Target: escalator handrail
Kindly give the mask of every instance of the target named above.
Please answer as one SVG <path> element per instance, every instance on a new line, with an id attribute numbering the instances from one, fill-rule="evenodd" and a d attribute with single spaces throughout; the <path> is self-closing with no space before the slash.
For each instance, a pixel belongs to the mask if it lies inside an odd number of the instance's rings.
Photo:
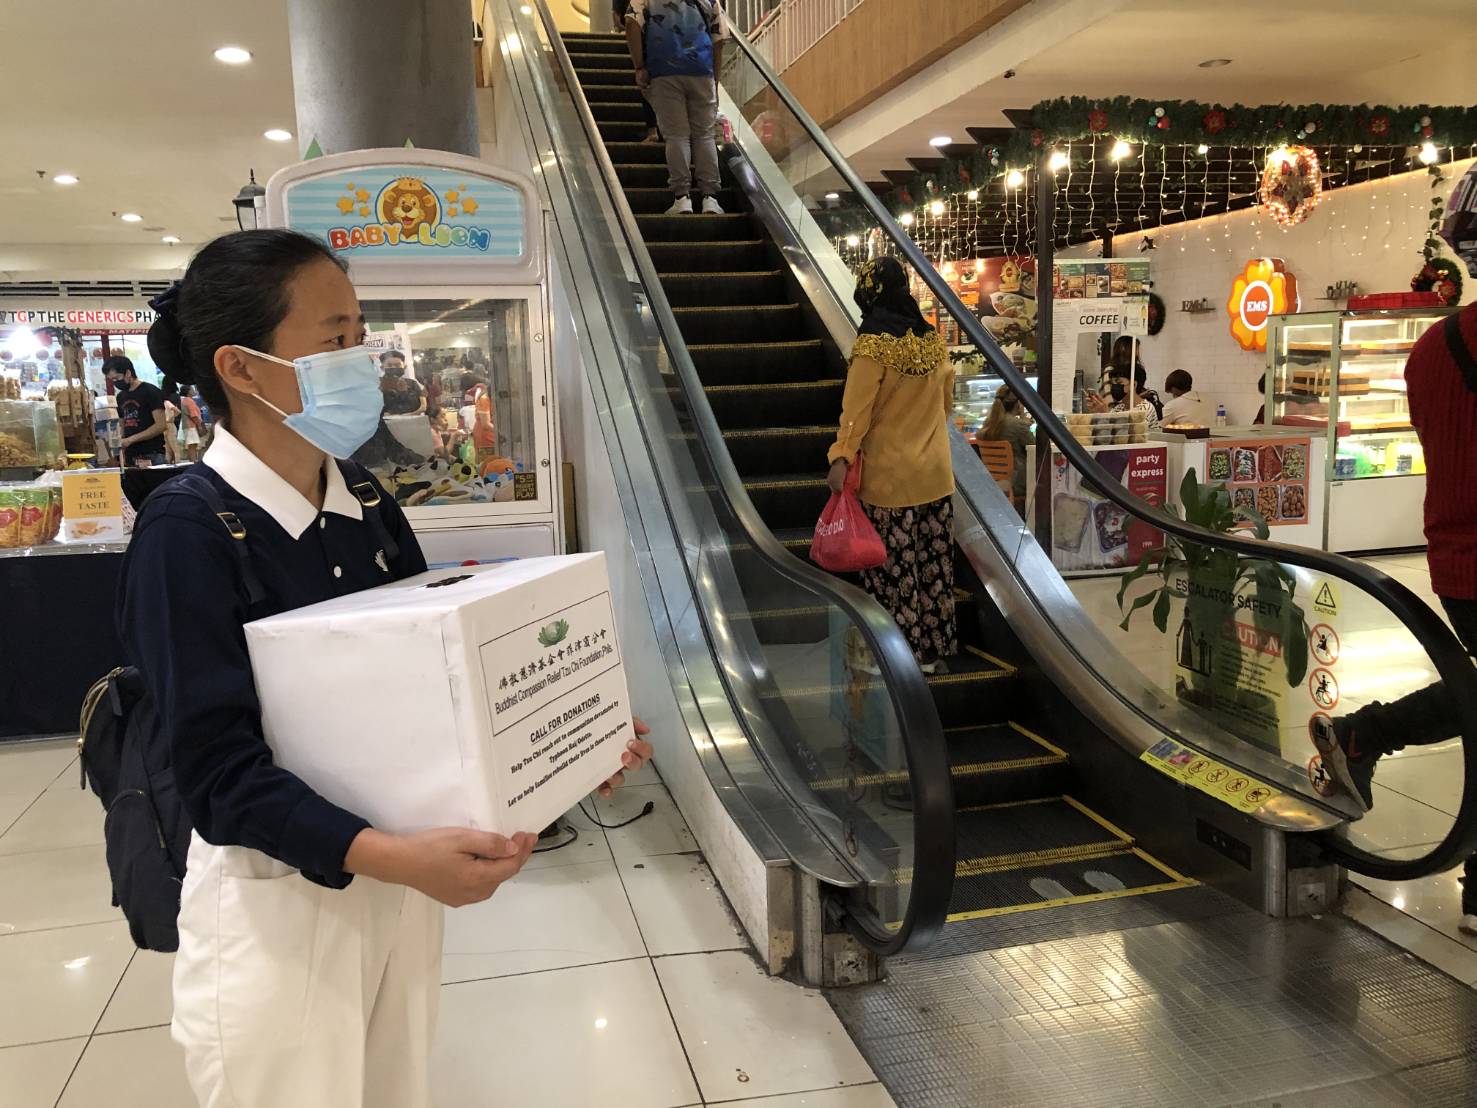
<path id="1" fill-rule="evenodd" d="M 733 462 L 635 217 L 624 197 L 617 174 L 546 0 L 536 0 L 538 13 L 588 139 L 622 233 L 648 297 L 648 304 L 682 389 L 701 444 L 719 488 L 754 551 L 778 574 L 841 610 L 860 631 L 877 664 L 898 720 L 912 797 L 914 842 L 911 890 L 903 920 L 894 926 L 875 927 L 862 915 L 848 913 L 847 924 L 879 955 L 888 956 L 924 948 L 942 931 L 951 894 L 955 866 L 954 807 L 946 741 L 930 690 L 899 627 L 880 605 L 864 591 L 795 556 L 776 540 L 755 509 Z"/>
<path id="2" fill-rule="evenodd" d="M 730 27 L 729 36 L 806 132 L 809 139 L 937 298 L 938 304 L 955 318 L 964 334 L 1024 404 L 1059 452 L 1107 499 L 1132 516 L 1181 539 L 1258 558 L 1292 564 L 1348 581 L 1375 597 L 1397 616 L 1430 658 L 1455 707 L 1463 749 L 1465 778 L 1461 805 L 1445 838 L 1426 854 L 1409 860 L 1391 860 L 1330 836 L 1325 839 L 1325 850 L 1335 862 L 1373 877 L 1398 880 L 1419 877 L 1456 866 L 1477 851 L 1477 790 L 1471 785 L 1477 773 L 1477 742 L 1467 743 L 1465 735 L 1477 739 L 1477 668 L 1448 625 L 1409 589 L 1375 568 L 1341 555 L 1234 534 L 1221 534 L 1189 523 L 1129 492 L 1081 445 L 996 343 L 931 263 L 743 34 Z"/>

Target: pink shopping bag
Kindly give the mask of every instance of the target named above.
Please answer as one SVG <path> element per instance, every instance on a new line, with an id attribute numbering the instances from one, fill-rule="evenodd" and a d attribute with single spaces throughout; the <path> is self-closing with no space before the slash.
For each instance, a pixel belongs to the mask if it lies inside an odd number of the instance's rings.
<path id="1" fill-rule="evenodd" d="M 857 496 L 860 479 L 861 459 L 859 455 L 855 462 L 849 466 L 846 480 L 841 491 L 832 494 L 816 525 L 810 556 L 814 562 L 830 572 L 839 573 L 857 572 L 884 564 L 887 558 L 885 545 L 866 515 Z"/>

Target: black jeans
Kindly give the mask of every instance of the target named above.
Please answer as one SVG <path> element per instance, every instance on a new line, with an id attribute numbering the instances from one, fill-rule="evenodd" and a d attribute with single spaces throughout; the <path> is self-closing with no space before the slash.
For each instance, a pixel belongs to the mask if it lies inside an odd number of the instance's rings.
<path id="1" fill-rule="evenodd" d="M 1408 746 L 1429 745 L 1456 737 L 1455 712 L 1442 683 L 1438 682 L 1387 704 L 1376 701 L 1352 713 L 1349 719 L 1361 746 L 1383 753 L 1392 753 Z M 1471 655 L 1477 658 L 1477 601 L 1442 598 L 1441 602 L 1449 617 L 1456 635 Z M 1477 857 L 1471 857 L 1465 863 L 1462 902 L 1462 914 L 1477 915 Z"/>
<path id="2" fill-rule="evenodd" d="M 1443 685 L 1438 682 L 1387 704 L 1376 701 L 1356 711 L 1349 717 L 1361 746 L 1374 749 L 1383 754 L 1395 752 L 1407 746 L 1429 745 L 1456 737 L 1455 714 Z M 1449 617 L 1457 636 L 1470 654 L 1477 656 L 1477 600 L 1449 599 L 1443 597 L 1441 602 Z"/>

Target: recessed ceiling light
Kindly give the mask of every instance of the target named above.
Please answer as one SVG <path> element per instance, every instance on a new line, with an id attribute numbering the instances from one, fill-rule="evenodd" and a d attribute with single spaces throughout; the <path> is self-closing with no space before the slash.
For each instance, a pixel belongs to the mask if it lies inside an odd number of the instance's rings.
<path id="1" fill-rule="evenodd" d="M 945 212 L 945 203 L 941 200 L 936 200 L 930 203 L 930 213 L 935 217 L 941 217 Z"/>
<path id="2" fill-rule="evenodd" d="M 290 141 L 294 135 L 288 130 L 277 128 L 264 131 L 264 137 L 269 140 L 276 142 L 283 142 Z"/>
<path id="3" fill-rule="evenodd" d="M 1112 160 L 1117 161 L 1121 160 L 1131 154 L 1132 150 L 1131 146 L 1124 140 L 1118 138 L 1115 142 L 1110 152 L 1110 156 Z"/>
<path id="4" fill-rule="evenodd" d="M 172 235 L 164 235 L 160 241 L 166 244 L 177 244 L 181 241 L 178 236 Z"/>
<path id="5" fill-rule="evenodd" d="M 979 193 L 978 190 L 969 190 L 967 194 L 967 199 L 970 201 L 978 201 L 979 197 Z"/>
<path id="6" fill-rule="evenodd" d="M 521 13 L 525 15 L 532 15 L 532 7 L 525 5 L 520 7 Z"/>
<path id="7" fill-rule="evenodd" d="M 224 46 L 214 51 L 214 56 L 217 60 L 230 65 L 244 65 L 252 60 L 251 52 L 239 46 Z"/>
<path id="8" fill-rule="evenodd" d="M 915 221 L 913 214 L 909 212 L 904 212 L 899 218 L 899 223 L 904 227 L 911 227 Z"/>
<path id="9" fill-rule="evenodd" d="M 1217 68 L 1226 66 L 1230 64 L 1232 60 L 1228 58 L 1211 58 L 1198 63 L 1198 67 L 1203 68 Z"/>
<path id="10" fill-rule="evenodd" d="M 1061 150 L 1054 150 L 1049 157 L 1048 164 L 1049 169 L 1053 172 L 1057 172 L 1066 167 L 1070 164 L 1070 159 L 1066 152 Z"/>
<path id="11" fill-rule="evenodd" d="M 1431 165 L 1440 160 L 1440 151 L 1434 143 L 1427 141 L 1421 145 L 1418 156 L 1421 163 L 1427 165 Z"/>
<path id="12" fill-rule="evenodd" d="M 825 194 L 825 199 L 829 201 L 836 201 L 840 199 L 839 193 L 833 191 Z"/>
<path id="13" fill-rule="evenodd" d="M 1007 188 L 1012 189 L 1020 188 L 1025 182 L 1025 176 L 1019 169 L 1012 169 L 1007 174 L 1005 178 L 1005 184 Z"/>
<path id="14" fill-rule="evenodd" d="M 1209 150 L 1209 145 L 1201 143 L 1197 147 L 1196 153 L 1202 155 L 1208 154 Z"/>
<path id="15" fill-rule="evenodd" d="M 935 136 L 929 140 L 929 144 L 936 148 L 941 148 L 950 145 L 953 141 L 950 136 Z"/>
<path id="16" fill-rule="evenodd" d="M 119 218 L 125 222 L 132 223 L 137 223 L 142 221 L 142 216 L 136 213 L 128 212 L 120 214 Z"/>
<path id="17" fill-rule="evenodd" d="M 75 175 L 67 173 L 63 173 L 52 176 L 53 183 L 64 186 L 68 186 L 77 184 L 79 180 Z"/>

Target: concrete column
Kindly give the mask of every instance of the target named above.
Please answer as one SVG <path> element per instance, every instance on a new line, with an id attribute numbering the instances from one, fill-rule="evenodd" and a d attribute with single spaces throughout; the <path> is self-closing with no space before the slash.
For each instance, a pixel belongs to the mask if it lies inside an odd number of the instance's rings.
<path id="1" fill-rule="evenodd" d="M 467 0 L 289 0 L 288 8 L 298 136 L 303 152 L 331 154 L 366 148 L 412 146 L 480 156 L 474 89 L 471 12 Z"/>

